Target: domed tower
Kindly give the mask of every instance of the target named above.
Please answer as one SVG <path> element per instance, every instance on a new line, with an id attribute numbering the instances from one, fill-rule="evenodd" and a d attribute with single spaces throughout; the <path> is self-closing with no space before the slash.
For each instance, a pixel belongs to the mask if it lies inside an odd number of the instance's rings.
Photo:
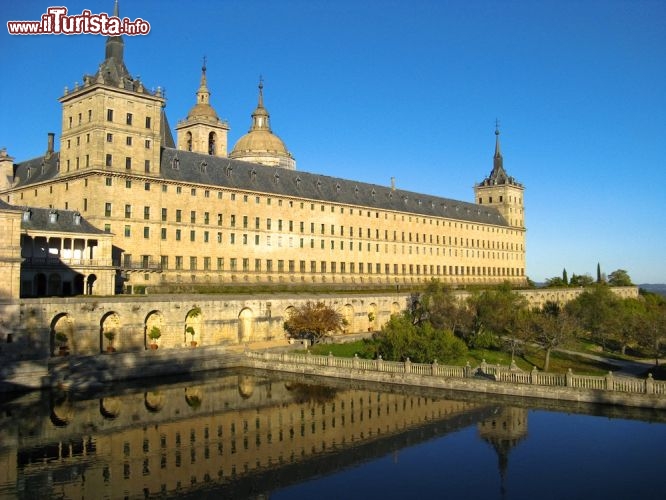
<path id="1" fill-rule="evenodd" d="M 524 229 L 524 214 L 523 199 L 524 187 L 513 178 L 507 174 L 503 166 L 503 159 L 500 148 L 499 130 L 497 125 L 495 132 L 496 138 L 496 143 L 493 161 L 493 168 L 489 176 L 480 183 L 475 186 L 475 197 L 478 204 L 489 205 L 497 208 L 504 217 L 510 226 L 517 228 Z"/>
<path id="2" fill-rule="evenodd" d="M 179 122 L 176 127 L 177 133 L 177 145 L 178 149 L 223 157 L 227 157 L 227 135 L 229 128 L 228 123 L 220 119 L 210 103 L 210 92 L 207 86 L 206 71 L 206 61 L 204 57 L 200 86 L 197 92 L 197 102 L 190 110 L 186 119 Z"/>
<path id="3" fill-rule="evenodd" d="M 295 170 L 295 160 L 281 139 L 271 131 L 269 120 L 270 116 L 263 104 L 263 82 L 260 78 L 258 104 L 252 115 L 252 124 L 249 132 L 238 140 L 229 156 L 230 158 L 272 166 Z"/>

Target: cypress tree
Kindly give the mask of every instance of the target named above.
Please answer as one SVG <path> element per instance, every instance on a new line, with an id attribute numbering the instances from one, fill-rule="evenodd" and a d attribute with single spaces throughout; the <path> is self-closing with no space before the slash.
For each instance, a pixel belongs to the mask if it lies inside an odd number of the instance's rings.
<path id="1" fill-rule="evenodd" d="M 563 270 L 562 279 L 565 286 L 569 286 L 568 275 L 565 267 Z"/>
<path id="2" fill-rule="evenodd" d="M 597 265 L 597 283 L 601 283 L 601 270 L 599 262 Z"/>

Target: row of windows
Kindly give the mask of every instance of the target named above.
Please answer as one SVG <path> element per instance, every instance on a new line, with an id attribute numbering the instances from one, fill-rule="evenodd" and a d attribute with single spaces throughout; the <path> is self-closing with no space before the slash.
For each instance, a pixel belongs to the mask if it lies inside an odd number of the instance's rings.
<path id="1" fill-rule="evenodd" d="M 419 223 L 440 226 L 440 220 L 416 216 L 400 214 L 401 222 Z M 372 217 L 373 213 L 375 218 L 379 218 L 380 212 L 374 211 L 370 211 L 359 208 L 345 207 L 339 206 L 339 213 L 344 214 L 346 209 L 350 215 L 354 215 Z M 457 228 L 459 223 L 461 228 L 468 229 L 485 231 L 486 226 L 482 224 L 478 225 L 468 223 L 448 221 L 448 227 L 453 227 Z M 488 229 L 489 232 L 499 232 L 503 233 L 511 230 L 504 228 L 497 228 L 491 225 Z M 294 200 L 277 200 L 279 208 L 283 206 L 283 201 L 288 201 L 288 208 L 294 208 Z M 310 204 L 310 210 L 315 210 L 316 203 L 296 202 L 300 204 L 300 208 L 304 209 L 306 205 Z M 198 189 L 191 186 L 190 191 L 191 196 L 197 196 Z M 210 198 L 211 190 L 205 188 L 203 191 L 205 198 Z M 231 201 L 237 201 L 237 193 L 228 193 Z M 176 194 L 182 194 L 183 190 L 182 186 L 175 186 L 175 190 Z M 248 202 L 252 196 L 245 194 L 242 196 L 243 202 Z M 168 193 L 168 184 L 162 184 L 161 188 L 164 193 Z M 216 191 L 217 195 L 217 199 L 223 199 L 223 191 Z M 107 186 L 113 186 L 113 180 L 109 177 L 106 182 Z M 261 196 L 254 196 L 255 202 L 257 204 L 261 203 Z M 271 205 L 273 199 L 266 196 L 266 204 Z M 335 205 L 330 205 L 330 212 L 335 213 Z M 322 212 L 324 212 L 326 205 L 319 205 Z M 396 221 L 398 214 L 393 213 L 393 220 Z M 384 213 L 384 219 L 388 221 L 388 213 Z M 447 226 L 447 221 L 442 221 L 442 227 Z"/>
<path id="2" fill-rule="evenodd" d="M 338 274 L 372 274 L 462 276 L 523 276 L 524 270 L 519 268 L 503 267 L 443 265 L 401 264 L 384 264 L 378 263 L 325 261 L 285 260 L 239 258 L 229 258 L 229 271 L 258 272 Z M 212 257 L 205 257 L 189 256 L 189 270 L 200 270 L 199 263 L 203 264 L 201 270 L 212 271 Z M 184 256 L 175 256 L 173 270 L 184 270 Z M 215 260 L 216 271 L 225 271 L 225 258 L 220 257 Z M 169 256 L 162 256 L 160 262 L 162 270 L 169 270 Z M 149 261 L 149 256 L 141 256 L 144 260 Z"/>
<path id="3" fill-rule="evenodd" d="M 126 113 L 125 124 L 130 126 L 133 124 L 134 118 L 132 113 Z M 114 109 L 107 109 L 107 121 L 112 122 L 114 121 Z M 145 128 L 150 129 L 152 125 L 151 117 L 145 117 Z M 93 112 L 90 108 L 87 112 L 87 121 L 91 123 L 93 116 Z M 68 128 L 72 128 L 74 119 L 74 117 L 69 115 L 68 120 Z M 82 125 L 83 121 L 83 117 L 82 113 L 78 113 L 78 117 L 77 124 Z"/>

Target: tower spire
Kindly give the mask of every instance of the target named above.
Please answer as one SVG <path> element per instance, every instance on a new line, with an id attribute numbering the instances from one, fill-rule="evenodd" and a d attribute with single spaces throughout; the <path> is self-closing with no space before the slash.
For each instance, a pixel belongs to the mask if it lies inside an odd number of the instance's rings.
<path id="1" fill-rule="evenodd" d="M 496 177 L 501 175 L 506 176 L 503 167 L 503 158 L 501 152 L 500 143 L 500 139 L 499 120 L 496 119 L 496 126 L 495 131 L 496 139 L 495 150 L 493 160 L 493 171 L 490 175 Z"/>
<path id="2" fill-rule="evenodd" d="M 265 109 L 263 101 L 263 78 L 261 75 L 259 79 L 258 90 L 258 103 L 257 107 L 252 115 L 252 125 L 249 131 L 262 130 L 266 130 L 269 132 L 271 131 L 270 127 L 269 118 L 270 116 L 267 110 Z"/>

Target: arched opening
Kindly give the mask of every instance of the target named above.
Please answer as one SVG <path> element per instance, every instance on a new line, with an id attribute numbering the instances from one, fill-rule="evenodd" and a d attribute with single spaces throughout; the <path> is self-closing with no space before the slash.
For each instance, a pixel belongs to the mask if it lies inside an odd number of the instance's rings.
<path id="1" fill-rule="evenodd" d="M 114 398 L 102 398 L 99 402 L 100 413 L 105 419 L 110 420 L 117 418 L 120 413 L 121 404 L 119 400 Z"/>
<path id="2" fill-rule="evenodd" d="M 144 340 L 145 348 L 157 349 L 162 342 L 162 338 L 164 334 L 164 320 L 161 311 L 151 311 L 146 317 L 144 324 Z"/>
<path id="3" fill-rule="evenodd" d="M 192 151 L 192 134 L 191 132 L 187 132 L 186 135 L 186 150 L 188 151 Z"/>
<path id="4" fill-rule="evenodd" d="M 214 132 L 210 132 L 208 138 L 208 154 L 213 155 L 217 154 L 216 153 L 216 133 Z"/>
<path id="5" fill-rule="evenodd" d="M 344 322 L 343 323 L 343 329 L 344 333 L 354 332 L 355 325 L 354 324 L 354 310 L 352 304 L 346 304 L 343 308 L 342 313 Z"/>
<path id="6" fill-rule="evenodd" d="M 120 316 L 115 312 L 109 312 L 103 316 L 100 322 L 100 332 L 99 341 L 100 351 L 115 352 L 122 341 L 119 339 L 120 329 Z"/>
<path id="7" fill-rule="evenodd" d="M 74 324 L 72 318 L 66 313 L 62 313 L 55 316 L 51 323 L 50 333 L 49 337 L 50 341 L 50 351 L 53 356 L 60 356 L 69 354 L 74 346 Z"/>
<path id="8" fill-rule="evenodd" d="M 238 375 L 238 391 L 240 395 L 243 399 L 248 399 L 252 396 L 254 389 L 254 382 L 252 378 L 248 376 L 244 375 Z"/>
<path id="9" fill-rule="evenodd" d="M 397 302 L 393 302 L 391 305 L 391 315 L 396 315 L 400 313 L 401 312 L 401 308 L 399 303 Z"/>
<path id="10" fill-rule="evenodd" d="M 48 278 L 48 283 L 47 296 L 54 296 L 61 295 L 62 281 L 61 276 L 57 273 L 51 273 Z"/>
<path id="11" fill-rule="evenodd" d="M 185 322 L 184 337 L 185 346 L 189 343 L 192 347 L 195 347 L 202 342 L 202 311 L 197 305 L 186 314 Z"/>
<path id="12" fill-rule="evenodd" d="M 96 274 L 92 274 L 88 276 L 86 284 L 86 294 L 89 295 L 93 295 L 93 291 L 94 285 L 97 279 Z"/>
<path id="13" fill-rule="evenodd" d="M 239 342 L 249 342 L 252 337 L 253 321 L 253 315 L 252 310 L 248 308 L 244 308 L 239 315 L 239 325 L 238 336 Z"/>
<path id="14" fill-rule="evenodd" d="M 374 303 L 369 304 L 367 316 L 368 320 L 368 331 L 373 331 L 377 329 L 379 324 L 378 317 L 378 306 Z"/>
<path id="15" fill-rule="evenodd" d="M 34 285 L 33 289 L 36 297 L 41 297 L 46 296 L 47 288 L 47 280 L 45 274 L 39 272 L 34 278 Z"/>
<path id="16" fill-rule="evenodd" d="M 81 274 L 77 273 L 74 277 L 73 282 L 73 287 L 72 294 L 75 295 L 82 295 L 84 290 L 84 276 Z"/>
<path id="17" fill-rule="evenodd" d="M 164 404 L 164 396 L 159 392 L 153 391 L 151 392 L 146 392 L 144 396 L 144 404 L 147 410 L 152 413 L 157 413 L 161 411 Z"/>

